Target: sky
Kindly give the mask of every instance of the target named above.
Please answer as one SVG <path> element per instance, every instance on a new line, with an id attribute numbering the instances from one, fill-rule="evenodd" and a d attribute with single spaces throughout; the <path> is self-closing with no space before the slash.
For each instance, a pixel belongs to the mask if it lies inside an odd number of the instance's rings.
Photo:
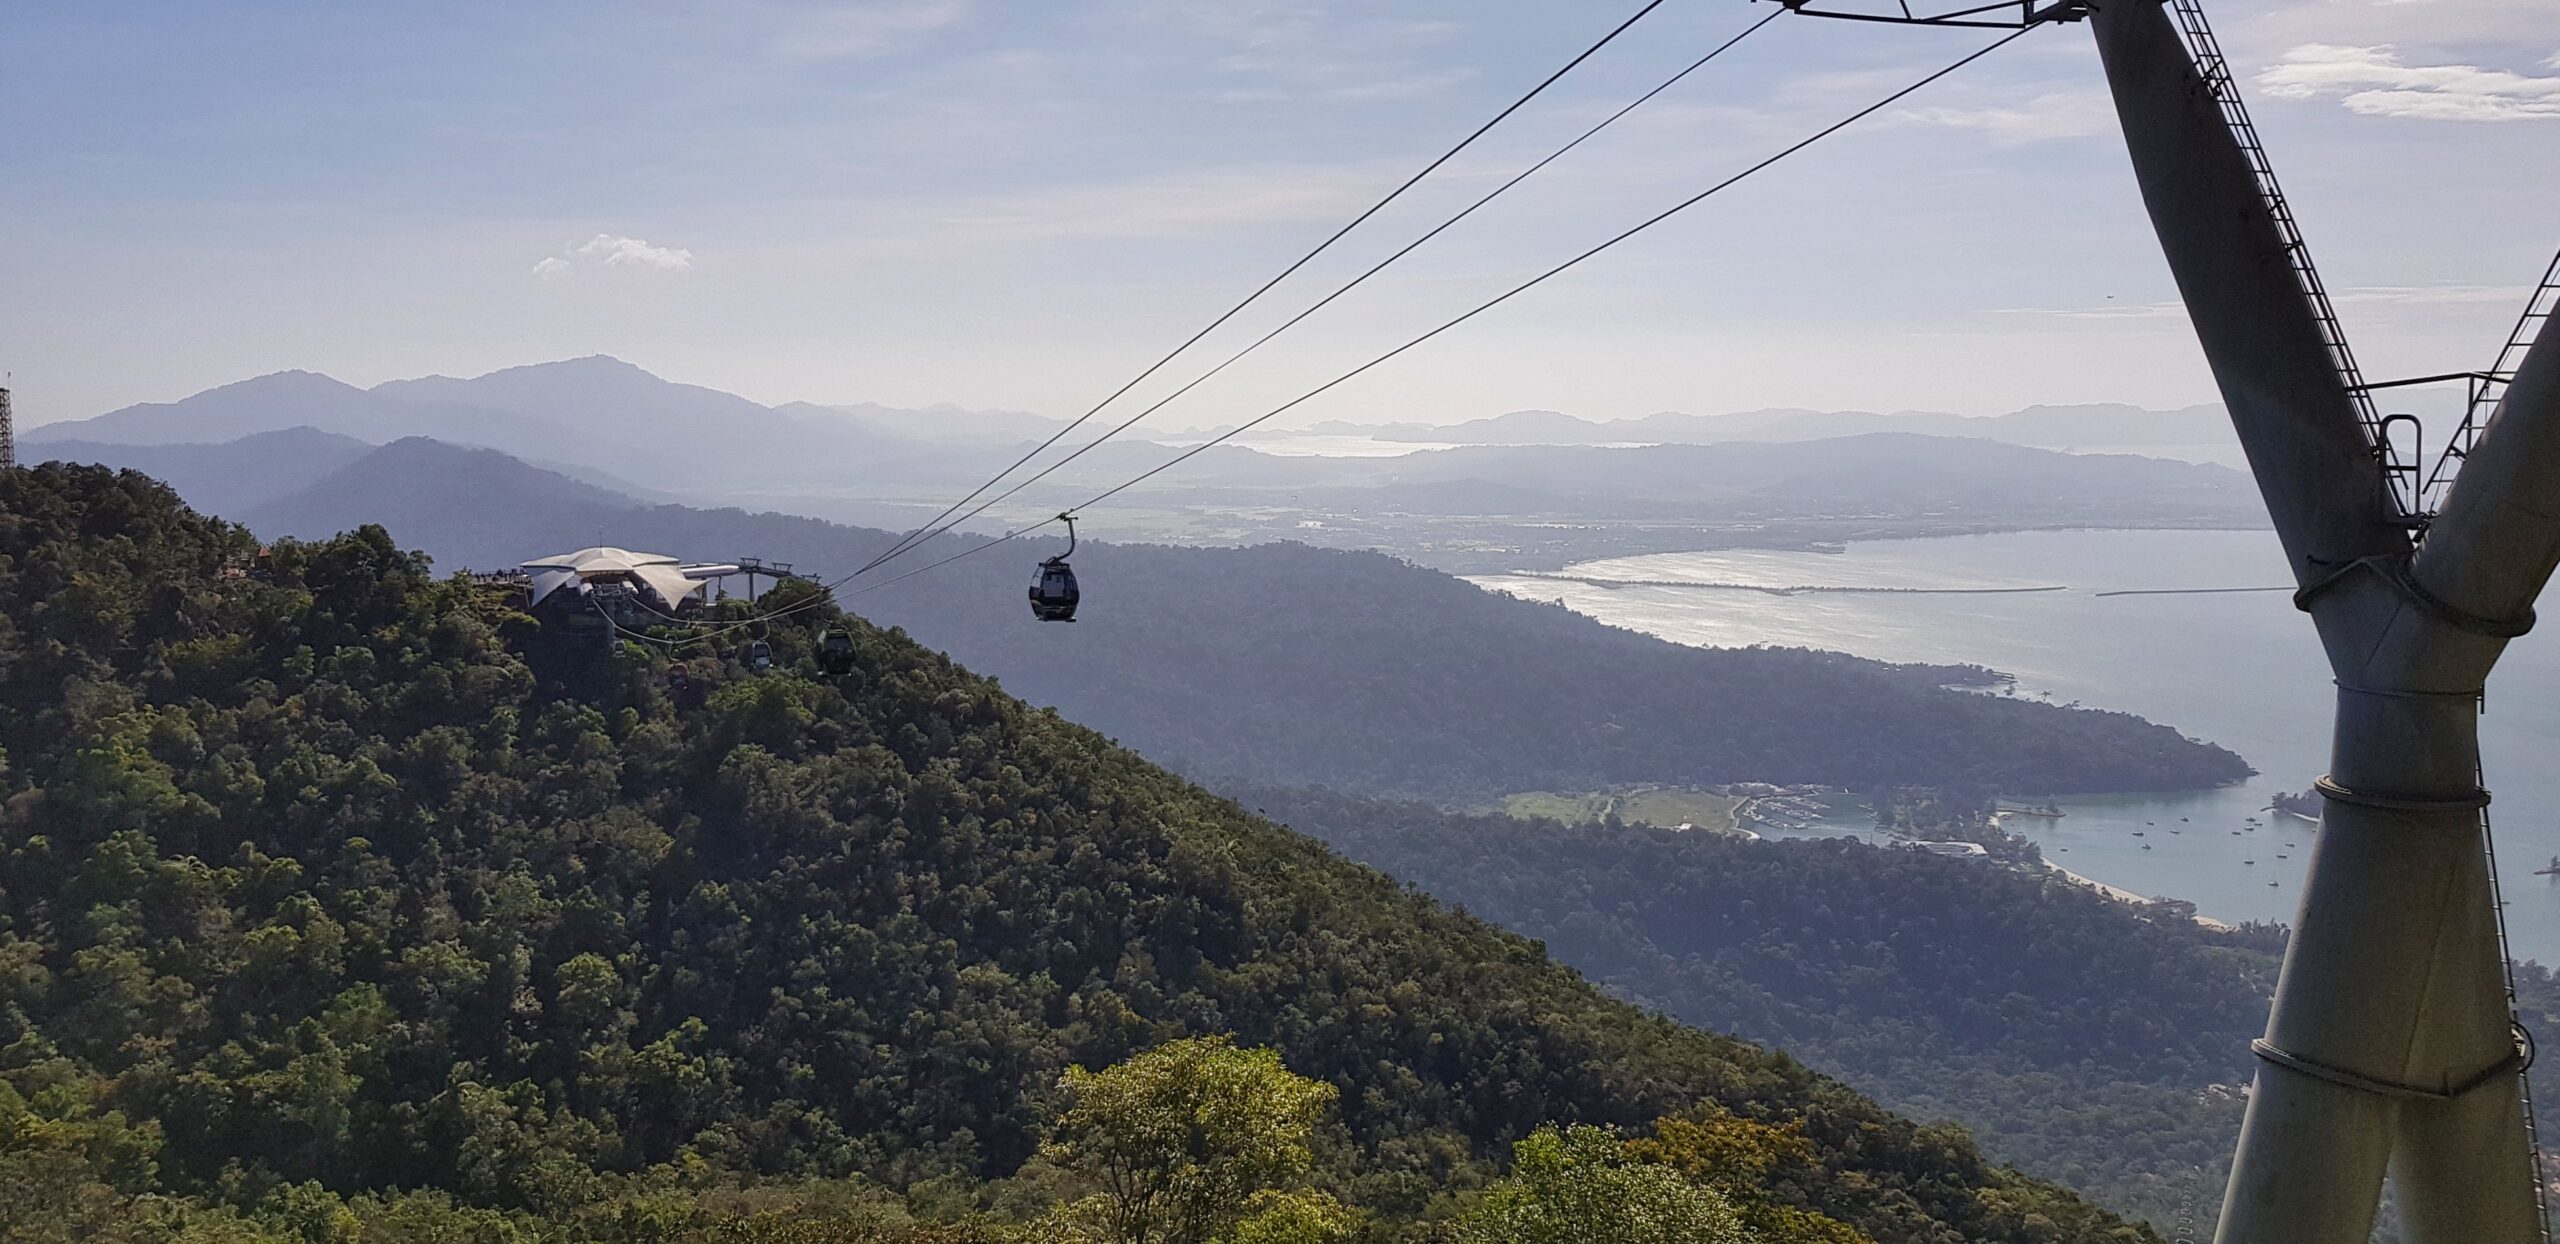
<path id="1" fill-rule="evenodd" d="M 1638 0 L 856 0 L 840 3 L 95 3 L 14 0 L 0 12 L 0 344 L 22 425 L 83 417 L 290 367 L 364 384 L 602 353 L 755 399 L 1082 412 L 1624 18 Z M 2122 401 L 2164 408 L 2213 399 L 2132 184 L 2085 26 L 2049 27 L 1286 417 L 1445 422 L 1534 407 L 1604 418 L 1783 406 L 1994 413 L 2038 402 Z M 2560 0 L 2280 0 L 2218 6 L 2215 21 L 2370 377 L 2485 367 L 2560 237 Z M 1170 428 L 1255 416 L 1978 47 L 1985 35 L 1787 17 L 1157 418 Z M 1672 0 L 1206 344 L 1242 345 L 1770 10 L 1750 0 Z"/>

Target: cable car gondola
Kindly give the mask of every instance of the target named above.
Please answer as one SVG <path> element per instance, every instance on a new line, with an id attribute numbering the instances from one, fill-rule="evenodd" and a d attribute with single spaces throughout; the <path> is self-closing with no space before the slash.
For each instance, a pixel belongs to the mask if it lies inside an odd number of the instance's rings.
<path id="1" fill-rule="evenodd" d="M 1045 560 L 1038 565 L 1028 595 L 1034 617 L 1039 621 L 1074 622 L 1080 593 L 1077 581 L 1068 559 L 1077 545 L 1072 514 L 1062 514 L 1058 517 L 1067 523 L 1070 539 L 1068 551 Z"/>
<path id="2" fill-rule="evenodd" d="M 839 628 L 830 628 L 822 633 L 819 642 L 819 658 L 822 667 L 828 674 L 839 677 L 851 671 L 854 663 L 854 647 L 849 633 Z"/>
<path id="3" fill-rule="evenodd" d="M 747 646 L 744 663 L 754 672 L 761 673 L 771 669 L 773 662 L 773 654 L 769 642 L 763 639 L 756 639 Z"/>

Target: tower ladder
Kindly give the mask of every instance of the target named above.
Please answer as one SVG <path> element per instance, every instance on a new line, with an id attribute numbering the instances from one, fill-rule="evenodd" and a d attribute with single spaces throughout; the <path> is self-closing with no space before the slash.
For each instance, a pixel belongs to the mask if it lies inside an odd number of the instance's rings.
<path id="1" fill-rule="evenodd" d="M 2560 313 L 2560 254 L 2555 254 L 2488 372 L 2474 374 L 2465 413 L 2430 470 L 2426 481 L 2425 496 L 2430 508 L 2440 504 L 2483 429 L 2503 399 L 2524 354 L 2555 313 Z"/>
<path id="2" fill-rule="evenodd" d="M 2201 0 L 2169 0 L 2179 31 L 2207 89 L 2252 171 L 2263 202 L 2282 239 L 2286 259 L 2297 280 L 2332 363 L 2347 392 L 2380 471 L 2384 490 L 2399 520 L 2416 526 L 2420 517 L 2420 463 L 2404 459 L 2391 438 L 2363 380 L 2361 370 L 2243 100 L 2228 63 L 2202 9 Z"/>

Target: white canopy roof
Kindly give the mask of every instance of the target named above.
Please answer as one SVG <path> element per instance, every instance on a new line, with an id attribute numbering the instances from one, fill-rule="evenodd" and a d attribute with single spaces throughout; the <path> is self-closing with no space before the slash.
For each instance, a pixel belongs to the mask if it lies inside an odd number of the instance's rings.
<path id="1" fill-rule="evenodd" d="M 537 604 L 558 588 L 596 578 L 619 579 L 643 585 L 670 610 L 702 584 L 685 574 L 679 559 L 665 555 L 636 552 L 616 547 L 600 546 L 528 561 L 522 565 L 533 577 L 532 602 Z"/>

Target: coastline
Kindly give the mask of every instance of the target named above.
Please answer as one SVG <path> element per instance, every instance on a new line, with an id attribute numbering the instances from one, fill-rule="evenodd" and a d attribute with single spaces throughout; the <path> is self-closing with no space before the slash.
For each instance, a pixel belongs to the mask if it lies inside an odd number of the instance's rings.
<path id="1" fill-rule="evenodd" d="M 2097 892 L 2107 898 L 2137 906 L 2148 907 L 2159 901 L 2133 891 L 2098 881 L 2048 861 L 2044 864 L 2048 870 L 2069 882 Z M 2195 912 L 2191 917 L 2198 925 L 2217 931 L 2227 932 L 2236 930 L 2237 925 Z"/>

